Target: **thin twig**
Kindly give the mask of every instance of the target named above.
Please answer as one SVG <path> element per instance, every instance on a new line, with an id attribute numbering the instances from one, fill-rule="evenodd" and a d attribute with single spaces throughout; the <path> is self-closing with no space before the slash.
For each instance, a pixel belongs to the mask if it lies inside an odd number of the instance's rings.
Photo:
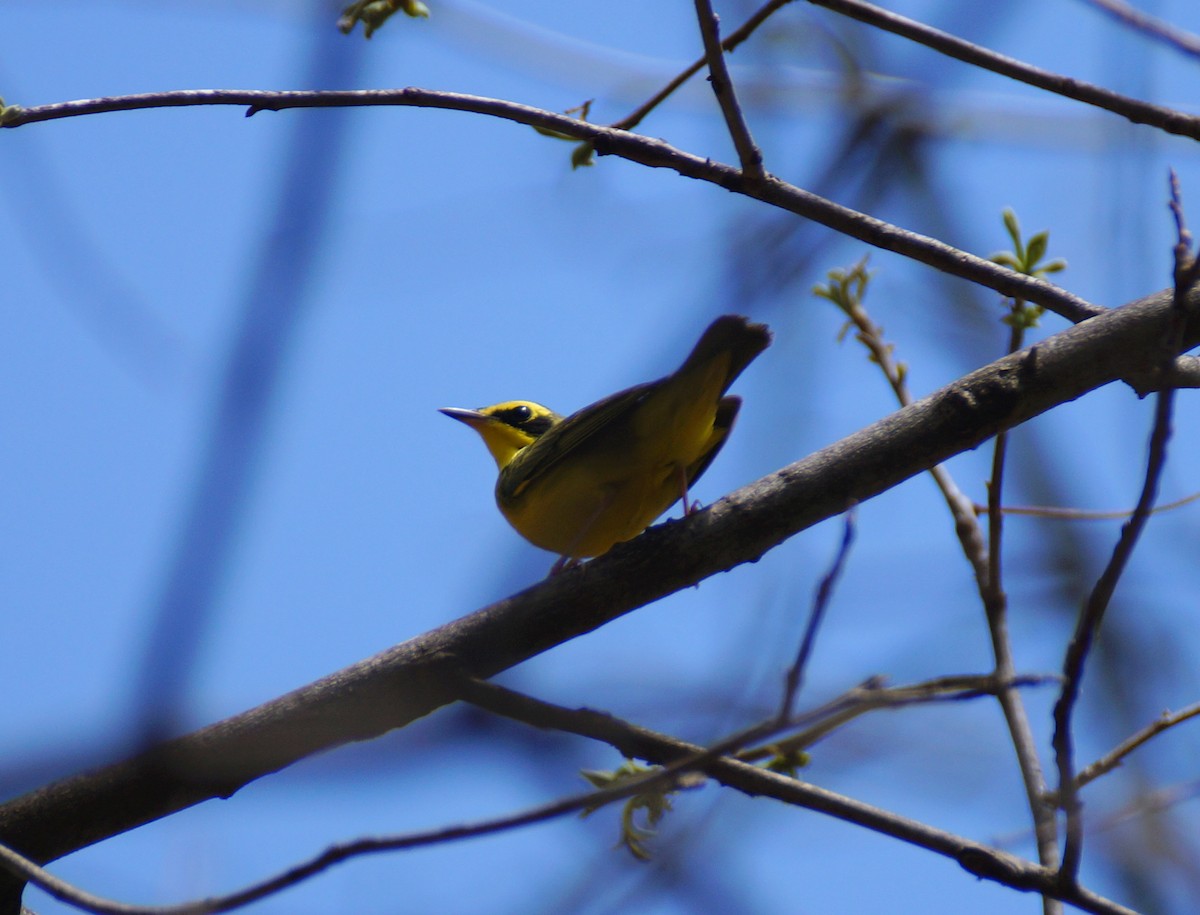
<path id="1" fill-rule="evenodd" d="M 987 585 L 983 596 L 990 623 L 995 618 L 1001 630 L 1007 629 L 1005 619 L 1007 607 L 1006 596 L 1003 589 L 1002 564 L 1003 513 L 999 510 L 1003 500 L 1003 486 L 1008 437 L 1007 431 L 1000 431 L 994 441 L 991 474 L 987 487 L 988 523 L 988 562 Z M 1022 347 L 1023 329 L 1015 322 L 1010 328 L 1010 336 L 1007 354 L 1015 353 Z"/>
<path id="2" fill-rule="evenodd" d="M 568 814 L 597 808 L 652 789 L 664 790 L 668 787 L 692 787 L 679 782 L 680 771 L 689 767 L 682 764 L 650 772 L 645 776 L 626 779 L 613 786 L 574 795 L 514 814 L 493 819 L 421 832 L 362 839 L 331 846 L 312 858 L 272 877 L 231 894 L 168 906 L 138 906 L 98 897 L 55 876 L 10 848 L 0 845 L 0 865 L 60 900 L 95 915 L 212 915 L 237 909 L 280 892 L 351 858 L 428 846 L 489 835 L 543 822 Z"/>
<path id="3" fill-rule="evenodd" d="M 968 64 L 991 71 L 1037 88 L 1117 114 L 1134 123 L 1149 125 L 1168 133 L 1200 139 L 1200 118 L 1170 108 L 1141 101 L 1086 82 L 1041 69 L 860 0 L 807 0 L 813 4 L 901 36 Z"/>
<path id="4" fill-rule="evenodd" d="M 996 696 L 1001 689 L 1040 686 L 1059 682 L 1058 676 L 1020 675 L 1009 681 L 1000 681 L 992 674 L 980 675 L 949 675 L 900 687 L 884 687 L 882 678 L 872 678 L 822 706 L 792 718 L 790 726 L 802 728 L 798 732 L 768 744 L 747 749 L 737 753 L 737 759 L 752 762 L 782 755 L 790 755 L 806 750 L 862 715 L 879 710 L 894 710 L 914 705 L 965 701 L 985 696 Z"/>
<path id="5" fill-rule="evenodd" d="M 930 470 L 954 518 L 956 532 L 965 556 L 973 571 L 978 591 L 984 606 L 996 665 L 995 676 L 999 683 L 1013 683 L 1015 671 L 1006 625 L 1006 599 L 1000 584 L 1000 525 L 991 523 L 989 541 L 985 543 L 978 519 L 969 500 L 961 492 L 944 466 L 938 464 Z M 1044 800 L 1046 784 L 1034 737 L 1021 698 L 1012 686 L 1004 686 L 996 692 L 1013 744 L 1038 842 L 1039 858 L 1043 866 L 1052 867 L 1057 863 L 1058 853 L 1054 808 Z M 829 296 L 847 315 L 858 330 L 857 339 L 869 348 L 873 361 L 879 365 L 902 406 L 911 402 L 904 372 L 894 359 L 893 348 L 884 338 L 882 329 L 871 319 L 857 294 Z M 1001 494 L 1005 438 L 1002 431 L 997 437 L 992 484 L 989 488 L 989 502 L 998 506 Z M 1021 340 L 1020 332 L 1014 321 L 1009 352 L 1019 348 Z M 1042 898 L 1047 915 L 1059 910 L 1057 903 L 1047 897 Z"/>
<path id="6" fill-rule="evenodd" d="M 1128 803 L 1117 809 L 1107 812 L 1103 816 L 1089 818 L 1088 829 L 1090 833 L 1101 833 L 1118 827 L 1135 819 L 1165 812 L 1200 795 L 1200 779 L 1194 779 L 1189 781 L 1160 787 L 1140 794 Z"/>
<path id="7" fill-rule="evenodd" d="M 1007 505 L 1000 508 L 1003 514 L 1011 516 L 1027 516 L 1059 520 L 1124 520 L 1132 514 L 1133 509 L 1109 510 L 1093 510 L 1048 506 L 1017 506 Z M 1157 504 L 1151 511 L 1152 515 L 1168 512 L 1200 500 L 1200 491 L 1168 503 Z M 986 514 L 989 510 L 988 506 L 975 505 L 974 509 L 979 514 Z"/>
<path id="8" fill-rule="evenodd" d="M 1177 242 L 1174 248 L 1175 324 L 1181 324 L 1187 308 L 1185 300 L 1188 293 L 1200 278 L 1200 259 L 1195 256 L 1192 250 L 1193 236 L 1187 226 L 1182 204 L 1179 180 L 1174 169 L 1169 169 L 1169 180 L 1171 194 L 1170 207 L 1177 229 Z"/>
<path id="9" fill-rule="evenodd" d="M 1087 835 L 1095 835 L 1112 829 L 1143 816 L 1160 813 L 1200 796 L 1200 778 L 1157 788 L 1151 791 L 1140 792 L 1134 799 L 1113 810 L 1098 812 L 1092 809 L 1085 818 Z M 1030 839 L 1030 830 L 1022 829 L 994 836 L 989 840 L 991 845 L 998 848 L 1011 848 Z M 1057 798 L 1057 793 L 1051 792 L 1046 798 L 1053 803 Z M 1160 833 L 1158 838 L 1166 838 Z"/>
<path id="10" fill-rule="evenodd" d="M 883 677 L 872 677 L 828 702 L 781 722 L 777 717 L 742 730 L 710 747 L 709 752 L 721 751 L 743 762 L 758 762 L 778 755 L 808 749 L 848 723 L 870 712 L 881 710 L 895 710 L 909 706 L 967 701 L 986 696 L 994 696 L 1000 689 L 1040 686 L 1058 682 L 1058 676 L 1020 675 L 1005 683 L 999 682 L 993 673 L 942 676 L 902 686 L 885 687 Z M 461 692 L 463 699 L 495 713 L 511 717 L 540 728 L 596 738 L 598 722 L 619 721 L 606 713 L 585 709 L 564 709 L 507 689 L 489 681 L 472 680 Z M 649 758 L 639 754 L 637 743 L 612 743 L 616 748 L 629 757 Z M 775 735 L 797 728 L 801 729 L 781 739 Z M 771 742 L 749 746 L 767 740 Z"/>
<path id="11" fill-rule="evenodd" d="M 1164 712 L 1160 717 L 1119 744 L 1113 749 L 1080 771 L 1075 781 L 1078 789 L 1113 770 L 1122 764 L 1124 758 L 1159 734 L 1183 722 L 1200 715 L 1200 702 L 1191 705 L 1177 712 Z"/>
<path id="12" fill-rule="evenodd" d="M 703 69 L 707 60 L 707 55 L 702 55 L 670 81 L 657 93 L 627 116 L 609 125 L 614 129 L 631 130 L 691 78 Z M 746 40 L 776 11 L 795 0 L 771 0 L 754 13 L 737 29 L 720 42 L 723 51 L 730 52 Z"/>
<path id="13" fill-rule="evenodd" d="M 986 560 L 987 550 L 972 503 L 959 488 L 944 465 L 938 464 L 928 470 L 941 492 L 954 520 L 956 534 L 975 575 L 977 586 L 981 591 L 986 585 Z M 914 401 L 906 382 L 906 372 L 894 357 L 894 347 L 886 342 L 882 328 L 874 322 L 860 301 L 854 296 L 847 301 L 837 303 L 859 331 L 855 336 L 870 352 L 872 361 L 879 366 L 901 406 L 906 408 Z"/>
<path id="14" fill-rule="evenodd" d="M 1002 574 L 1003 536 L 1003 513 L 999 510 L 1002 503 L 1008 436 L 1005 429 L 995 437 L 991 477 L 988 483 L 988 527 L 986 584 L 981 593 L 995 664 L 995 675 L 1002 683 L 1014 677 L 1015 667 L 1007 622 L 1007 596 L 1004 590 Z M 1046 781 L 1036 742 L 1022 700 L 1014 690 L 1004 689 L 997 694 L 1015 751 L 1033 823 L 1039 859 L 1043 867 L 1055 867 L 1059 854 L 1055 809 L 1045 801 Z M 1016 353 L 1022 348 L 1024 333 L 1022 322 L 1015 320 L 1010 324 L 1008 354 Z M 1056 915 L 1062 911 L 1059 901 L 1043 896 L 1044 915 Z M 1019 300 L 1014 300 L 1013 312 L 1025 306 Z"/>
<path id="15" fill-rule="evenodd" d="M 760 182 L 764 176 L 763 164 L 761 151 L 753 139 L 739 102 L 725 59 L 725 53 L 719 36 L 719 19 L 713 11 L 710 0 L 694 0 L 698 20 L 710 74 L 709 80 L 720 107 L 739 159 L 743 175 L 751 182 Z"/>
<path id="16" fill-rule="evenodd" d="M 1086 661 L 1118 583 L 1151 513 L 1165 462 L 1171 427 L 1175 389 L 1168 384 L 1157 395 L 1146 470 L 1141 491 L 1135 510 L 1123 527 L 1110 559 L 1082 609 L 1064 659 L 1062 691 L 1054 709 L 1054 732 L 1052 740 L 1059 775 L 1058 800 L 1066 815 L 1066 833 L 1060 877 L 1068 885 L 1076 881 L 1082 853 L 1083 829 L 1082 812 L 1074 769 L 1074 754 L 1071 726 Z M 1180 340 L 1189 312 L 1187 300 L 1194 276 L 1189 234 L 1185 224 L 1176 176 L 1171 172 L 1171 207 L 1176 223 L 1178 241 L 1175 250 L 1175 288 L 1171 321 L 1164 341 L 1161 362 L 1164 374 L 1173 358 L 1171 348 Z"/>
<path id="17" fill-rule="evenodd" d="M 856 513 L 853 504 L 844 515 L 843 534 L 837 553 L 831 566 L 820 582 L 796 659 L 789 669 L 785 678 L 785 690 L 778 717 L 781 722 L 789 720 L 793 714 L 795 701 L 803 682 L 804 673 L 815 643 L 816 634 L 833 593 L 833 589 L 843 570 L 854 540 Z"/>
<path id="18" fill-rule="evenodd" d="M 1087 3 L 1114 17 L 1124 24 L 1172 47 L 1181 52 L 1194 57 L 1200 57 L 1200 36 L 1178 28 L 1170 23 L 1149 14 L 1121 0 L 1083 0 Z"/>

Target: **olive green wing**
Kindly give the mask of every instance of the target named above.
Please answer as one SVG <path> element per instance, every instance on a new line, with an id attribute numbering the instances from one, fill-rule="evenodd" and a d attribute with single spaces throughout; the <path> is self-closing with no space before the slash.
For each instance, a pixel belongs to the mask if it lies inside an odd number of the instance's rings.
<path id="1" fill-rule="evenodd" d="M 506 500 L 518 497 L 525 487 L 569 456 L 587 448 L 601 430 L 613 430 L 627 419 L 630 413 L 659 382 L 655 381 L 638 385 L 619 392 L 581 409 L 555 425 L 516 455 L 503 471 L 499 484 L 498 495 Z"/>
<path id="2" fill-rule="evenodd" d="M 719 436 L 709 449 L 702 457 L 687 468 L 686 478 L 689 490 L 710 465 L 726 442 L 741 405 L 741 397 L 727 396 L 719 401 L 714 422 L 714 433 Z"/>
<path id="3" fill-rule="evenodd" d="M 726 390 L 745 367 L 771 343 L 771 333 L 765 325 L 751 323 L 744 317 L 727 315 L 717 319 L 710 325 L 678 371 L 671 376 L 624 390 L 582 409 L 554 426 L 517 454 L 501 473 L 496 495 L 505 502 L 518 498 L 525 488 L 570 455 L 577 455 L 591 447 L 604 448 L 621 439 L 621 426 L 628 424 L 632 413 L 655 388 L 717 358 L 728 358 L 722 392 Z M 686 470 L 689 485 L 701 476 L 721 449 L 740 407 L 740 398 L 726 397 L 719 401 L 714 427 L 715 438 L 707 452 Z M 596 440 L 601 431 L 608 431 L 612 437 Z"/>

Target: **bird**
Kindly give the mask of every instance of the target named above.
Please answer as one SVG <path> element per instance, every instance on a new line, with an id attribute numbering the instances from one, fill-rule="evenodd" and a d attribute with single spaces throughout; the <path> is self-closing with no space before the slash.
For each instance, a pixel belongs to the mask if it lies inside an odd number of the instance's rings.
<path id="1" fill-rule="evenodd" d="M 681 498 L 689 515 L 688 492 L 725 444 L 741 404 L 741 398 L 725 394 L 739 374 L 772 342 L 770 328 L 738 315 L 723 315 L 710 324 L 681 366 L 670 375 L 620 391 L 564 417 L 533 401 L 506 401 L 478 409 L 440 408 L 440 412 L 473 428 L 482 438 L 499 470 L 494 494 L 499 509 L 511 526 L 532 544 L 559 555 L 552 574 L 636 537 Z"/>

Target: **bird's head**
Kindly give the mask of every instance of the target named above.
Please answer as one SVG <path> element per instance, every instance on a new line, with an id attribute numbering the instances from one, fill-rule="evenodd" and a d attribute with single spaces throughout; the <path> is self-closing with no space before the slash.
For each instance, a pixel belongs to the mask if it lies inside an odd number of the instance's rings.
<path id="1" fill-rule="evenodd" d="M 440 408 L 439 412 L 467 424 L 480 435 L 501 470 L 514 458 L 516 454 L 561 421 L 562 417 L 542 405 L 527 401 L 508 401 L 474 410 L 455 408 Z"/>

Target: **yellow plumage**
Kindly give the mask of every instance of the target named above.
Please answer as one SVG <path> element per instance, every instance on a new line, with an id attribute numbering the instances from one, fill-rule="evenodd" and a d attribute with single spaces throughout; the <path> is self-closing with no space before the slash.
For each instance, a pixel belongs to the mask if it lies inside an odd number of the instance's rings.
<path id="1" fill-rule="evenodd" d="M 686 498 L 687 489 L 704 471 L 725 442 L 740 405 L 740 398 L 724 395 L 737 376 L 772 340 L 768 328 L 738 316 L 723 316 L 712 323 L 678 371 L 661 379 L 621 391 L 564 418 L 530 401 L 508 401 L 474 411 L 448 407 L 440 411 L 469 425 L 480 434 L 500 469 L 495 498 L 504 516 L 519 533 L 534 544 L 569 559 L 600 555 L 617 543 L 634 538 L 680 498 Z"/>

